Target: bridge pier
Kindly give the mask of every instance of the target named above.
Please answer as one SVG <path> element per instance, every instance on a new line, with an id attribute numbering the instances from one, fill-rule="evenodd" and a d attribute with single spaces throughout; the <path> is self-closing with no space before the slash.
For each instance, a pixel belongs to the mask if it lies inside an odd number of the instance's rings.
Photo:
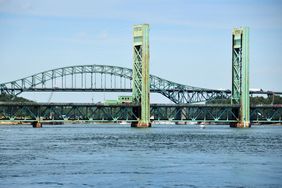
<path id="1" fill-rule="evenodd" d="M 250 128 L 250 108 L 249 85 L 249 28 L 245 27 L 233 29 L 232 36 L 232 89 L 231 104 L 240 104 L 239 115 L 239 122 L 230 124 L 230 127 L 246 128 Z"/>
<path id="2" fill-rule="evenodd" d="M 250 128 L 251 126 L 250 121 L 249 123 L 243 122 L 238 122 L 236 123 L 230 123 L 230 127 L 233 128 Z"/>
<path id="3" fill-rule="evenodd" d="M 141 106 L 135 108 L 133 111 L 134 115 L 139 118 L 137 122 L 134 122 L 130 125 L 133 127 L 151 127 L 150 116 L 150 86 L 149 63 L 149 24 L 143 24 L 141 25 L 135 25 L 133 29 L 133 73 L 132 78 L 133 76 L 132 83 L 132 102 Z"/>
<path id="4" fill-rule="evenodd" d="M 140 121 L 136 122 L 133 122 L 131 123 L 131 127 L 140 128 L 146 128 L 151 127 L 151 122 L 147 123 L 144 123 Z"/>
<path id="5" fill-rule="evenodd" d="M 39 121 L 36 121 L 32 122 L 33 129 L 34 128 L 42 128 L 42 123 Z"/>

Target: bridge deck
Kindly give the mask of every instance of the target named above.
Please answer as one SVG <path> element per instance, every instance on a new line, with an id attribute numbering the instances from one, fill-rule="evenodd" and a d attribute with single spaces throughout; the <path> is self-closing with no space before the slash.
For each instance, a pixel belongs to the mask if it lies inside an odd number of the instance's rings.
<path id="1" fill-rule="evenodd" d="M 116 122 L 125 121 L 129 122 L 136 121 L 137 117 L 133 114 L 133 109 L 139 106 L 132 104 L 124 104 L 82 103 L 34 103 L 0 102 L 0 121 L 5 122 L 31 122 L 35 121 L 50 122 L 67 122 L 74 121 L 97 122 Z M 224 104 L 220 105 L 208 104 L 151 104 L 151 121 L 185 122 L 226 123 L 237 122 L 239 117 L 239 105 L 232 105 Z M 259 105 L 255 106 L 251 106 L 251 123 L 282 123 L 282 105 Z"/>

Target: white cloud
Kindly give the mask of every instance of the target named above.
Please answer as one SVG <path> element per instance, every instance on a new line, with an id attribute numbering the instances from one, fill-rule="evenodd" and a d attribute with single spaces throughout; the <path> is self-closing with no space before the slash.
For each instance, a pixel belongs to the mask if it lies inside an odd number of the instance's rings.
<path id="1" fill-rule="evenodd" d="M 240 2 L 234 3 L 234 1 L 227 2 L 219 1 L 212 2 L 206 1 L 162 1 L 158 0 L 152 1 L 147 0 L 143 1 L 137 5 L 135 1 L 125 0 L 106 0 L 102 1 L 80 0 L 82 1 L 54 0 L 43 1 L 37 0 L 10 0 L 8 3 L 7 0 L 1 0 L 5 6 L 0 6 L 0 12 L 4 12 L 25 15 L 52 17 L 60 17 L 81 18 L 117 21 L 122 21 L 140 23 L 146 22 L 152 24 L 172 25 L 199 28 L 203 28 L 224 29 L 231 28 L 238 25 L 247 25 L 258 28 L 281 28 L 282 26 L 281 10 L 282 4 L 264 3 L 250 3 L 242 1 Z"/>

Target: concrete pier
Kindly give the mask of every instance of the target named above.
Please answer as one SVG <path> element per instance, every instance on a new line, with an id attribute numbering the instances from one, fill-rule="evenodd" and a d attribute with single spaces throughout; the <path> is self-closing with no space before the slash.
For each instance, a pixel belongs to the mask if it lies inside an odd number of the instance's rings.
<path id="1" fill-rule="evenodd" d="M 34 128 L 42 128 L 42 123 L 38 121 L 36 121 L 32 122 L 33 129 Z"/>

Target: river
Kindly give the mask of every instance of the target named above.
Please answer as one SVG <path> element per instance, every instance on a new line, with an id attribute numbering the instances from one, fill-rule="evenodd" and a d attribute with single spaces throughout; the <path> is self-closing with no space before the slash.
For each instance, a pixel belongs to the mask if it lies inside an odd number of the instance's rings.
<path id="1" fill-rule="evenodd" d="M 282 187 L 282 126 L 254 126 L 248 129 L 238 129 L 220 125 L 210 125 L 203 129 L 195 125 L 155 125 L 151 128 L 142 129 L 132 128 L 127 125 L 112 125 L 82 124 L 80 125 L 45 125 L 41 128 L 36 129 L 28 125 L 11 126 L 5 125 L 0 125 L 0 187 L 35 187 L 127 187 L 252 187 Z"/>

